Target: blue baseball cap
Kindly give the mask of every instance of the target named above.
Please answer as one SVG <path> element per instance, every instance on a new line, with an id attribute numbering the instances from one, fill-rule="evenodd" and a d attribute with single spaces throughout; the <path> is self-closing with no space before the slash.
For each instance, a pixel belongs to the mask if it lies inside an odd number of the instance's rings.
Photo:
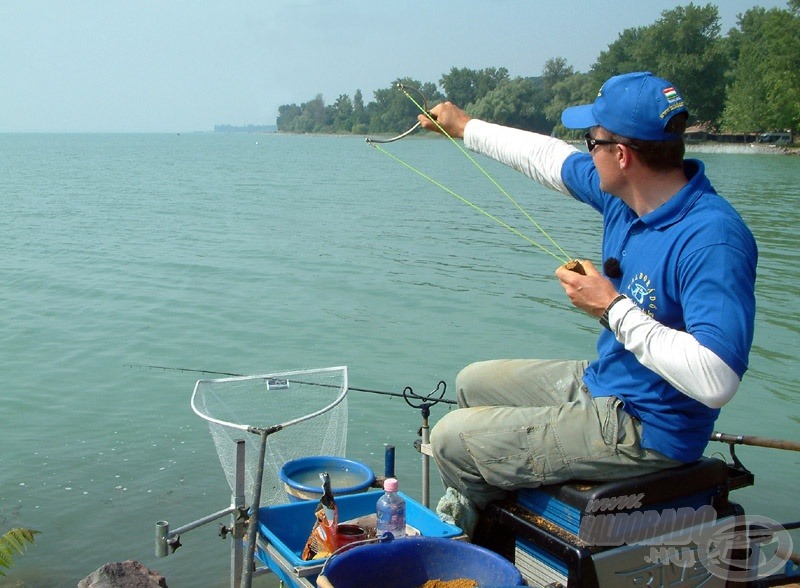
<path id="1" fill-rule="evenodd" d="M 670 119 L 676 114 L 687 111 L 684 101 L 677 89 L 671 83 L 648 72 L 633 72 L 612 77 L 603 84 L 593 104 L 575 106 L 565 109 L 562 114 L 562 122 L 566 128 L 580 129 L 598 126 L 618 135 L 629 138 L 650 141 L 674 140 L 680 136 L 665 131 L 665 127 Z"/>

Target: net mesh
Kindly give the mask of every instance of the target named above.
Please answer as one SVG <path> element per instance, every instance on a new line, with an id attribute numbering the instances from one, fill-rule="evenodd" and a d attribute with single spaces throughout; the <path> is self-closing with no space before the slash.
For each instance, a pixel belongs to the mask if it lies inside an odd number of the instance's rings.
<path id="1" fill-rule="evenodd" d="M 280 430 L 267 436 L 267 441 L 260 501 L 262 506 L 286 502 L 287 498 L 279 477 L 279 469 L 287 461 L 305 456 L 316 455 L 344 457 L 346 449 L 348 412 L 346 403 L 347 367 L 338 367 L 275 373 L 264 375 L 197 381 L 192 398 L 192 409 L 209 423 L 211 434 L 231 491 L 235 491 L 236 439 L 242 439 L 246 442 L 245 462 L 245 498 L 252 504 L 257 471 L 261 436 L 248 431 L 251 428 L 264 429 L 281 426 Z"/>

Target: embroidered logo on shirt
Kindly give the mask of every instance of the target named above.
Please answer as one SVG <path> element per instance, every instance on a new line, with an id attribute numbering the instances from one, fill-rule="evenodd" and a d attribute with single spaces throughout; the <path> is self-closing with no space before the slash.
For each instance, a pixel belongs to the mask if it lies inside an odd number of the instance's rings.
<path id="1" fill-rule="evenodd" d="M 644 312 L 653 317 L 658 309 L 657 302 L 657 296 L 653 287 L 652 288 L 650 277 L 643 273 L 639 273 L 632 278 L 628 286 L 628 290 L 631 297 Z"/>

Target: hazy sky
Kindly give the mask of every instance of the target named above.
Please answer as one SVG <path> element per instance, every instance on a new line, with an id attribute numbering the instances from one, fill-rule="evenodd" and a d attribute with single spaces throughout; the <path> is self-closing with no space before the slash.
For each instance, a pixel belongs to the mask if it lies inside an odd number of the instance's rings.
<path id="1" fill-rule="evenodd" d="M 407 76 L 425 82 L 435 82 L 452 68 L 506 67 L 512 77 L 540 75 L 546 59 L 563 56 L 577 71 L 587 71 L 598 55 L 626 28 L 653 24 L 663 11 L 690 3 L 664 0 L 435 0 L 429 1 L 389 0 L 0 0 L 0 132 L 180 132 L 212 130 L 215 124 L 274 124 L 280 104 L 307 102 L 320 92 L 328 104 L 359 89 L 368 103 L 375 90 L 388 87 L 394 79 Z M 736 16 L 754 6 L 787 8 L 786 0 L 717 0 L 724 34 L 736 24 Z"/>

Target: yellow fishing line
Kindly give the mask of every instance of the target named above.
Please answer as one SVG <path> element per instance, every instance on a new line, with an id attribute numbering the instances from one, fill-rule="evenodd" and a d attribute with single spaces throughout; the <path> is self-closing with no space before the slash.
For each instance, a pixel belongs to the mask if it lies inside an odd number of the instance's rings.
<path id="1" fill-rule="evenodd" d="M 571 258 L 563 259 L 539 243 L 535 241 L 515 228 L 455 192 L 393 154 L 389 152 L 377 144 L 371 142 L 371 145 L 380 151 L 415 173 L 419 175 L 450 194 L 494 221 L 501 226 L 524 239 L 533 245 L 539 248 L 546 253 L 556 258 L 559 262 L 564 263 L 568 262 Z"/>
<path id="2" fill-rule="evenodd" d="M 521 237 L 530 243 L 563 263 L 569 262 L 572 258 L 522 206 L 461 146 L 454 138 L 449 135 L 429 113 L 426 109 L 415 100 L 406 89 L 400 86 L 401 90 L 412 103 L 435 124 L 442 134 L 447 137 L 498 190 L 536 227 L 565 258 L 561 257 L 549 249 L 470 201 L 384 149 L 373 143 L 369 144 L 398 162 L 486 216 L 513 233 Z"/>

